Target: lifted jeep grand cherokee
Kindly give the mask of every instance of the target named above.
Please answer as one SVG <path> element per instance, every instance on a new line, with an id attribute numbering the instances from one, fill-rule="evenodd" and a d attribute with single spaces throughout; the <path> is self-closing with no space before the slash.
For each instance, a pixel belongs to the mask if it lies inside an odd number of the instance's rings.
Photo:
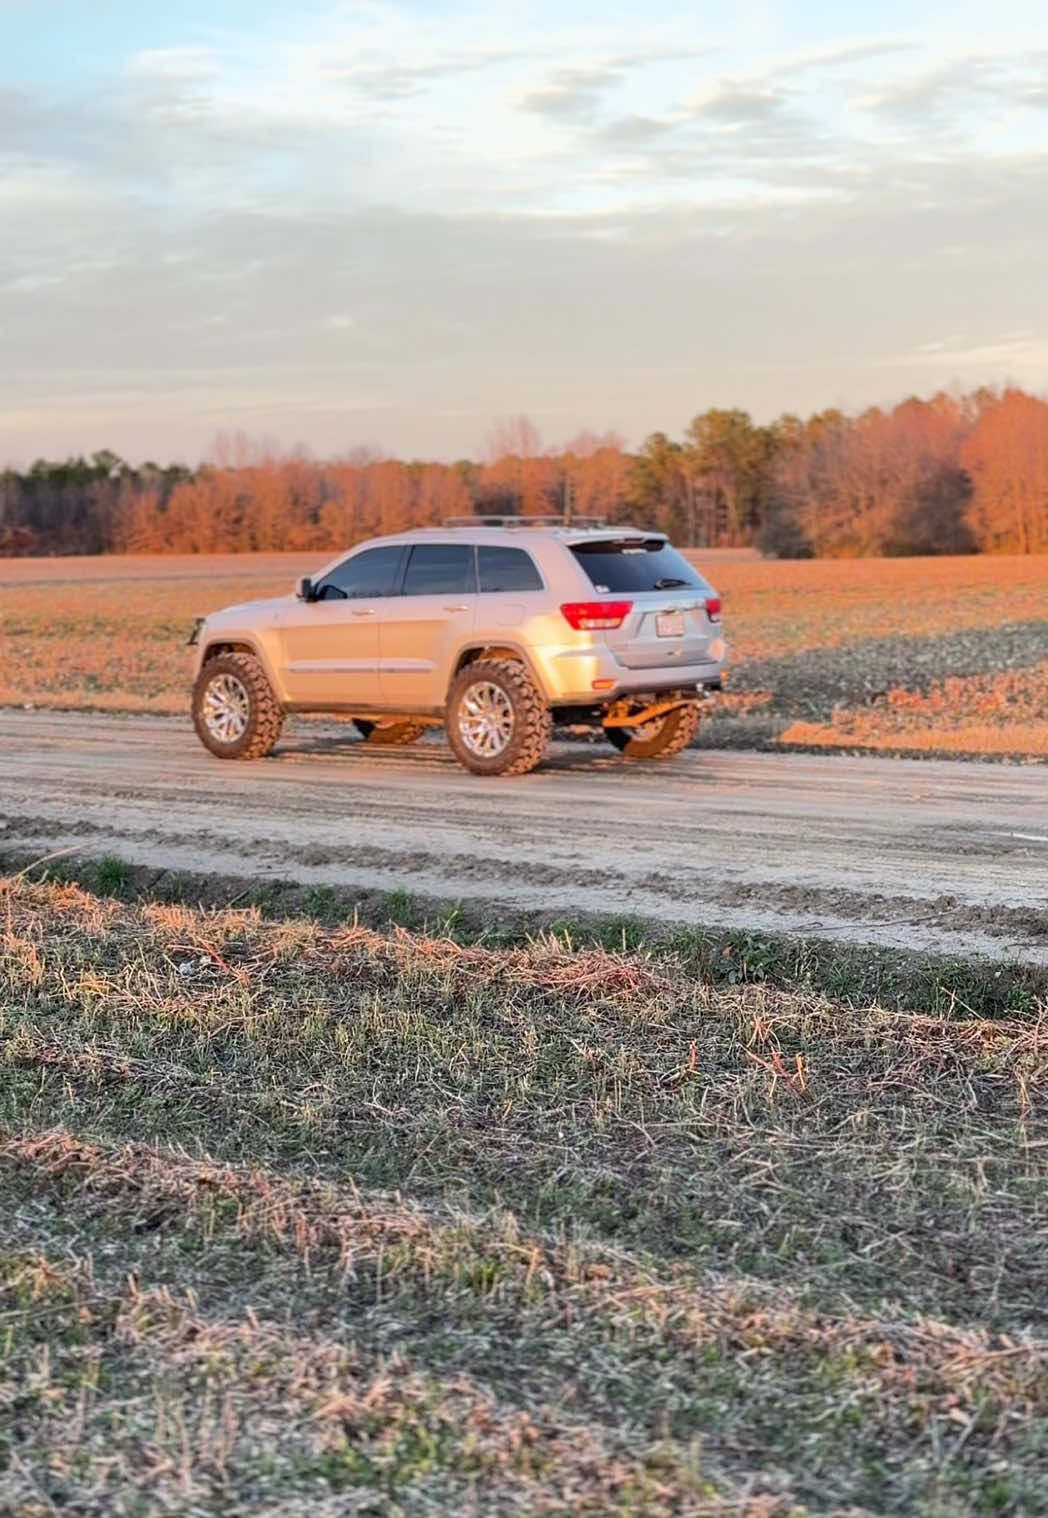
<path id="1" fill-rule="evenodd" d="M 684 749 L 697 731 L 703 699 L 720 687 L 724 652 L 720 599 L 702 576 L 658 533 L 620 527 L 552 526 L 526 519 L 479 519 L 364 542 L 283 597 L 238 605 L 198 620 L 189 642 L 198 646 L 191 711 L 200 741 L 220 758 L 251 759 L 270 753 L 289 711 L 350 715 L 367 742 L 393 744 L 413 743 L 428 726 L 444 725 L 451 748 L 464 766 L 477 774 L 523 774 L 540 763 L 554 725 L 596 725 L 627 759 L 665 758 Z"/>

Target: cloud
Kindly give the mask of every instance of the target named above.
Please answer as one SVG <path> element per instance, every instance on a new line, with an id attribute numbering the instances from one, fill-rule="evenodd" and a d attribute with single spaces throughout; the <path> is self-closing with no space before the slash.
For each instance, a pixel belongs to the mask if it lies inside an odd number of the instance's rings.
<path id="1" fill-rule="evenodd" d="M 884 36 L 871 37 L 828 42 L 777 56 L 765 68 L 770 77 L 781 77 L 791 74 L 798 74 L 812 69 L 831 67 L 842 64 L 864 61 L 915 49 L 918 44 L 911 38 Z"/>
<path id="2" fill-rule="evenodd" d="M 727 123 L 743 123 L 754 120 L 765 120 L 781 110 L 785 102 L 781 92 L 723 79 L 711 89 L 693 98 L 688 107 L 690 114 Z"/>
<path id="3" fill-rule="evenodd" d="M 463 75 L 493 68 L 534 55 L 515 49 L 480 49 L 417 63 L 401 63 L 374 57 L 369 61 L 362 61 L 356 51 L 345 58 L 334 57 L 320 63 L 317 68 L 317 78 L 337 84 L 368 99 L 394 101 L 422 95 L 434 84 Z"/>
<path id="4" fill-rule="evenodd" d="M 674 122 L 640 115 L 628 115 L 615 119 L 598 129 L 596 136 L 598 140 L 611 146 L 646 147 L 673 129 Z"/>
<path id="5" fill-rule="evenodd" d="M 591 115 L 607 90 L 619 83 L 622 77 L 620 70 L 603 66 L 557 69 L 550 77 L 548 83 L 528 90 L 520 97 L 519 104 L 522 110 L 562 120 L 573 120 Z"/>
<path id="6" fill-rule="evenodd" d="M 859 100 L 861 108 L 884 117 L 905 120 L 928 119 L 947 106 L 953 105 L 964 95 L 992 89 L 993 72 L 990 60 L 980 57 L 957 60 L 902 79 L 892 80 Z"/>
<path id="7" fill-rule="evenodd" d="M 395 450 L 449 457 L 474 449 L 493 414 L 545 410 L 554 418 L 544 430 L 565 435 L 585 424 L 616 425 L 635 441 L 658 425 L 672 431 L 706 404 L 738 402 L 759 414 L 885 399 L 918 367 L 934 386 L 960 373 L 992 380 L 1005 371 L 1036 383 L 1045 334 L 1005 347 L 998 334 L 1027 327 L 1042 277 L 1040 248 L 1048 238 L 1048 214 L 1036 165 L 1019 160 L 998 166 L 941 168 L 934 209 L 894 189 L 901 164 L 858 203 L 733 203 L 558 218 L 348 209 L 340 213 L 275 205 L 266 212 L 217 212 L 195 226 L 195 257 L 162 265 L 148 215 L 132 215 L 123 228 L 117 263 L 79 273 L 34 296 L 0 291 L 8 365 L 0 380 L 0 409 L 38 417 L 0 451 L 109 444 L 129 453 L 197 454 L 219 425 L 240 425 L 332 450 L 376 440 Z M 914 353 L 933 332 L 965 332 L 965 340 L 935 355 Z M 98 206 L 98 239 L 119 208 L 116 200 Z M 352 311 L 352 340 L 333 317 Z M 596 239 L 593 229 L 609 225 L 621 235 Z M 996 228 L 992 244 L 982 235 L 988 215 Z"/>
<path id="8" fill-rule="evenodd" d="M 1013 53 L 990 51 L 962 54 L 930 69 L 886 81 L 860 99 L 859 107 L 879 117 L 903 124 L 933 123 L 986 109 L 986 104 L 1039 106 L 1048 104 L 1048 52 L 1042 49 Z"/>
<path id="9" fill-rule="evenodd" d="M 497 413 L 548 412 L 550 433 L 614 425 L 635 441 L 658 425 L 671 430 L 707 403 L 739 403 L 758 413 L 887 398 L 919 369 L 929 382 L 1000 377 L 993 365 L 1041 386 L 1044 330 L 1005 344 L 1042 309 L 1043 249 L 1048 243 L 1042 128 L 1044 53 L 977 50 L 942 59 L 889 38 L 845 39 L 758 59 L 737 42 L 704 61 L 704 49 L 648 27 L 480 29 L 475 16 L 434 26 L 415 10 L 347 9 L 304 40 L 278 28 L 243 37 L 207 32 L 184 47 L 144 50 L 99 77 L 0 88 L 0 319 L 7 361 L 0 372 L 1 458 L 109 444 L 131 454 L 196 455 L 222 423 L 308 439 L 320 452 L 378 440 L 392 451 L 453 456 L 473 449 Z"/>

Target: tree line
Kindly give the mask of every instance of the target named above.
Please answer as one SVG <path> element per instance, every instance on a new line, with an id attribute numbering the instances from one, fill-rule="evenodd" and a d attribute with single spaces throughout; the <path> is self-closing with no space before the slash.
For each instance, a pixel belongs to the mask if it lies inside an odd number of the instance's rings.
<path id="1" fill-rule="evenodd" d="M 535 427 L 524 417 L 505 422 L 490 436 L 484 461 L 406 462 L 361 449 L 328 462 L 236 437 L 220 437 L 210 461 L 195 468 L 129 463 L 109 451 L 56 463 L 39 460 L 27 470 L 0 473 L 0 554 L 199 553 L 297 550 L 336 551 L 364 538 L 471 514 L 592 516 L 667 531 L 681 546 L 753 546 L 771 557 L 1048 552 L 1048 402 L 1016 388 L 906 400 L 889 410 L 874 408 L 852 416 L 835 409 L 758 426 L 743 409 L 711 409 L 696 417 L 679 441 L 656 431 L 632 454 L 615 434 L 582 433 L 561 448 L 544 448 Z"/>

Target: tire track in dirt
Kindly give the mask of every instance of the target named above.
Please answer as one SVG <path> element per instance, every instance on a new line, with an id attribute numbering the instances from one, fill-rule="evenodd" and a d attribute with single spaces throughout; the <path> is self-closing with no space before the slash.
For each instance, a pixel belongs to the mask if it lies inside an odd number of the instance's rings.
<path id="1" fill-rule="evenodd" d="M 0 846 L 22 853 L 76 845 L 89 857 L 111 853 L 154 867 L 417 893 L 567 917 L 580 911 L 619 912 L 719 926 L 832 935 L 835 939 L 954 952 L 1012 952 L 1024 958 L 1048 959 L 1048 788 L 1039 769 L 802 755 L 688 752 L 669 765 L 629 765 L 601 744 L 554 744 L 542 769 L 518 780 L 483 780 L 461 772 L 439 740 L 409 750 L 377 752 L 351 740 L 344 727 L 310 723 L 291 728 L 271 759 L 254 765 L 223 765 L 204 754 L 182 720 L 8 711 L 0 713 Z"/>

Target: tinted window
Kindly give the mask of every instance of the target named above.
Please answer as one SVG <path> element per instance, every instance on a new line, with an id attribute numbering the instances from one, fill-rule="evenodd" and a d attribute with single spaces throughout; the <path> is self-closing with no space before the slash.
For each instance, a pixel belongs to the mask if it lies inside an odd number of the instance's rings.
<path id="1" fill-rule="evenodd" d="M 440 594 L 473 594 L 476 590 L 473 547 L 469 545 L 439 544 L 428 544 L 412 547 L 403 584 L 403 595 Z"/>
<path id="2" fill-rule="evenodd" d="M 639 592 L 674 589 L 682 587 L 709 589 L 702 577 L 680 554 L 661 539 L 601 540 L 573 545 L 572 551 L 596 589 L 601 592 Z"/>
<path id="3" fill-rule="evenodd" d="M 540 590 L 544 588 L 542 579 L 530 555 L 522 549 L 508 547 L 482 546 L 478 548 L 479 589 L 483 592 L 520 591 Z"/>
<path id="4" fill-rule="evenodd" d="M 348 559 L 328 574 L 315 591 L 315 599 L 363 598 L 387 596 L 392 593 L 403 550 L 399 545 L 369 549 Z"/>

